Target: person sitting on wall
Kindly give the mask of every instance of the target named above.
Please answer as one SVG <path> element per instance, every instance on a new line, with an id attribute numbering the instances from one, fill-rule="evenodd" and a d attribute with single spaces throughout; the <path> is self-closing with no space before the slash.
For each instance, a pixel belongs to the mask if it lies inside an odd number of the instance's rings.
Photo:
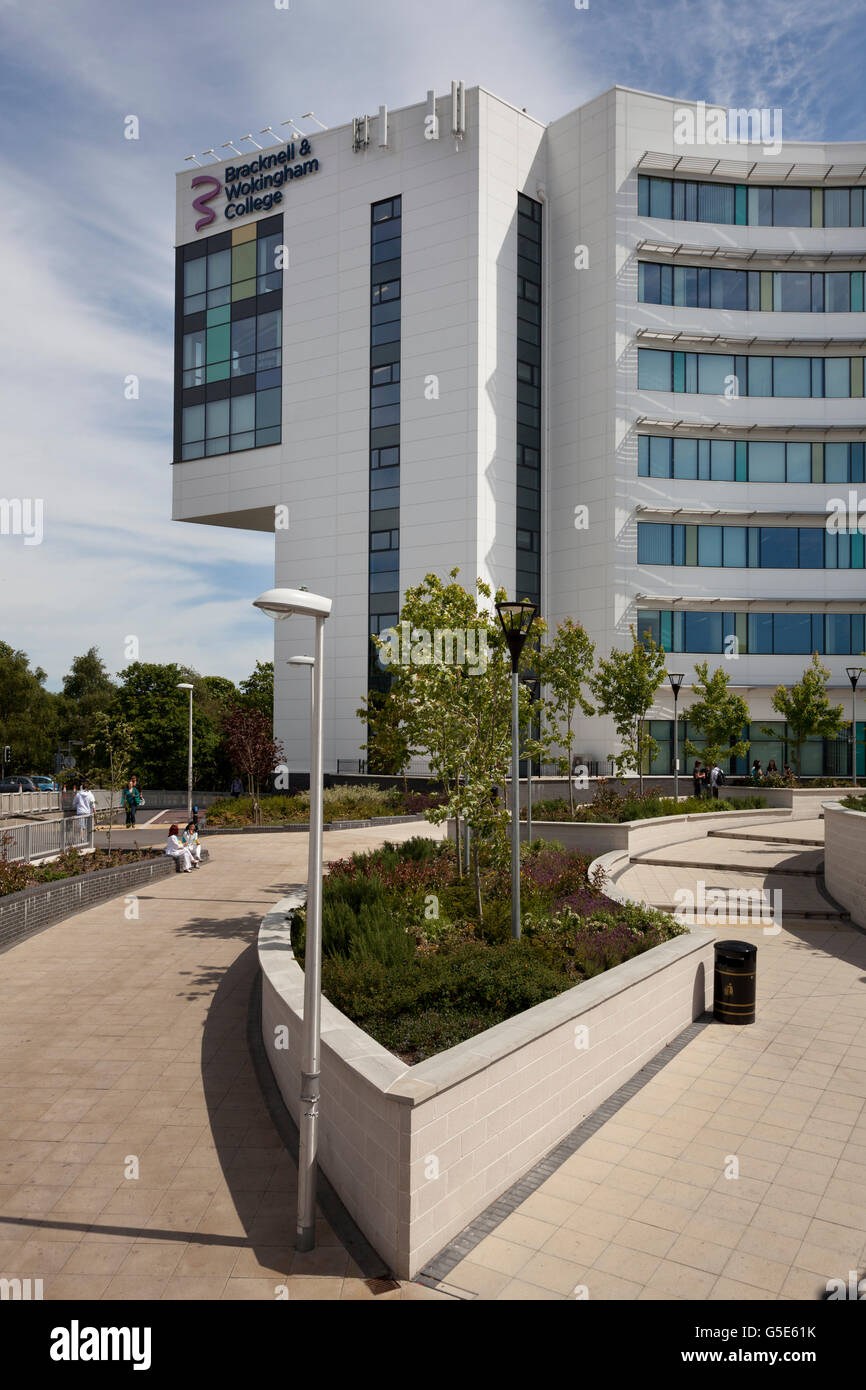
<path id="1" fill-rule="evenodd" d="M 766 773 L 768 777 L 773 774 L 778 775 L 778 768 L 775 759 L 770 759 L 767 766 Z"/>
<path id="2" fill-rule="evenodd" d="M 175 859 L 179 870 L 183 872 L 191 872 L 193 865 L 192 856 L 189 849 L 181 842 L 178 824 L 172 824 L 169 829 L 169 835 L 164 852 Z"/>
<path id="3" fill-rule="evenodd" d="M 764 776 L 760 761 L 756 759 L 753 763 L 751 771 L 751 780 L 756 784 L 763 780 Z"/>
<path id="4" fill-rule="evenodd" d="M 183 846 L 189 851 L 194 867 L 198 867 L 202 858 L 202 851 L 195 821 L 191 820 L 187 824 L 180 838 Z"/>

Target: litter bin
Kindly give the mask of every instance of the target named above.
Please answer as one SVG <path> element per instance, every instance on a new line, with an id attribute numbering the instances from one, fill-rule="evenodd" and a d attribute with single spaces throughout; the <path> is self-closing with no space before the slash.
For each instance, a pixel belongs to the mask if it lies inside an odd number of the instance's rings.
<path id="1" fill-rule="evenodd" d="M 734 940 L 727 940 L 715 943 L 714 1000 L 713 1014 L 716 1021 L 727 1024 L 748 1024 L 756 1022 L 756 963 L 757 947 L 751 943 Z"/>

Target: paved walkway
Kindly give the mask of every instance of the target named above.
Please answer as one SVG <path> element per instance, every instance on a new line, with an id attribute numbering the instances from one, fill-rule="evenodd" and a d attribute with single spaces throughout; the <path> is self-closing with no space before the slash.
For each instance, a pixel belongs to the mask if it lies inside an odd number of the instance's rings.
<path id="1" fill-rule="evenodd" d="M 172 875 L 138 895 L 138 918 L 126 916 L 136 905 L 122 897 L 62 922 L 0 954 L 0 1277 L 43 1278 L 45 1299 L 274 1299 L 277 1285 L 287 1285 L 290 1298 L 445 1298 L 418 1284 L 382 1287 L 367 1281 L 325 1221 L 317 1222 L 318 1249 L 304 1256 L 293 1251 L 297 1174 L 264 1104 L 246 1044 L 247 1009 L 257 962 L 253 946 L 260 918 L 287 889 L 306 879 L 306 835 L 207 837 L 213 861 L 191 875 Z M 331 859 L 426 830 L 415 824 L 378 830 L 327 832 L 324 853 Z"/>
<path id="2" fill-rule="evenodd" d="M 630 895 L 658 905 L 670 905 L 676 888 L 720 885 L 741 888 L 784 885 L 783 931 L 774 935 L 744 923 L 717 927 L 718 934 L 754 940 L 758 946 L 758 1013 L 756 1025 L 739 1028 L 709 1023 L 490 1234 L 484 1235 L 438 1286 L 459 1297 L 497 1299 L 816 1299 L 830 1279 L 866 1265 L 866 937 L 832 913 L 815 882 L 814 842 L 823 840 L 823 822 L 790 821 L 759 831 L 757 827 L 646 853 L 616 881 Z M 783 846 L 783 836 L 808 842 Z"/>

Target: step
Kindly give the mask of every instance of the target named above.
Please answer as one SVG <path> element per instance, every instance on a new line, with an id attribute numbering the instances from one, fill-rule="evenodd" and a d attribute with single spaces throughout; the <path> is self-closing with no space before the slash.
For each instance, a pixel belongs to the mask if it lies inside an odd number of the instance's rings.
<path id="1" fill-rule="evenodd" d="M 668 858 L 651 858 L 646 855 L 633 855 L 630 860 L 630 864 L 644 864 L 656 867 L 668 867 L 733 872 L 764 878 L 769 875 L 778 876 L 816 878 L 823 870 L 823 862 L 812 869 L 790 869 L 785 867 L 785 860 L 779 865 L 769 865 L 765 867 L 739 864 L 735 862 L 721 864 L 717 861 L 687 860 Z"/>
<path id="2" fill-rule="evenodd" d="M 761 836 L 754 832 L 748 832 L 725 830 L 709 830 L 707 838 L 713 837 L 731 839 L 746 842 L 759 842 L 765 845 L 793 845 L 811 848 L 823 849 L 825 843 L 823 838 L 806 838 L 790 836 Z"/>

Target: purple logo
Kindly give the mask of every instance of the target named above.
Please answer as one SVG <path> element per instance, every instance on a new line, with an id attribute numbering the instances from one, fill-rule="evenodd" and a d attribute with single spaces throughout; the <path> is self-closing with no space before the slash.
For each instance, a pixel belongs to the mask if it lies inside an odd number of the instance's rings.
<path id="1" fill-rule="evenodd" d="M 191 184 L 192 189 L 204 185 L 210 185 L 210 191 L 201 194 L 193 200 L 192 206 L 195 210 L 204 214 L 195 224 L 195 230 L 198 231 L 212 222 L 216 219 L 216 212 L 207 206 L 217 195 L 222 187 L 221 182 L 212 176 L 202 175 L 193 178 Z"/>

